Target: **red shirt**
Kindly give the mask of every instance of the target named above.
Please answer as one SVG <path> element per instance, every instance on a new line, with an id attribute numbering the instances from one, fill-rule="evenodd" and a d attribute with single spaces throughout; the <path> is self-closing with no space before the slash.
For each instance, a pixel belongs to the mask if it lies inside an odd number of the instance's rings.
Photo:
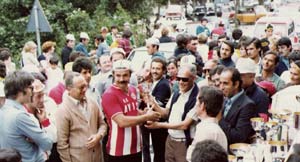
<path id="1" fill-rule="evenodd" d="M 127 93 L 126 93 L 117 87 L 112 84 L 105 92 L 102 97 L 102 104 L 103 110 L 105 114 L 110 128 L 109 132 L 109 136 L 107 146 L 107 154 L 114 156 L 121 156 L 133 154 L 137 153 L 141 151 L 141 135 L 139 125 L 135 126 L 123 128 L 119 127 L 113 119 L 114 116 L 122 113 L 126 116 L 137 116 L 138 114 L 137 92 L 134 87 L 130 86 Z"/>

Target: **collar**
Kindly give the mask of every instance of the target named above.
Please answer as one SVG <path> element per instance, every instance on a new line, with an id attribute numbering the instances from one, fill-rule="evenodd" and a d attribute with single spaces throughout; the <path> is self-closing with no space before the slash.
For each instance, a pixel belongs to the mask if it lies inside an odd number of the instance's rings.
<path id="1" fill-rule="evenodd" d="M 201 123 L 217 123 L 217 121 L 215 117 L 207 117 L 205 118 L 199 118 L 201 119 Z"/>
<path id="2" fill-rule="evenodd" d="M 74 105 L 78 105 L 82 104 L 82 102 L 74 98 L 68 94 L 67 96 L 68 96 L 72 103 L 76 104 Z M 86 101 L 86 99 L 84 99 L 83 102 L 84 104 Z"/>
<path id="3" fill-rule="evenodd" d="M 229 98 L 231 101 L 231 103 L 234 103 L 244 92 L 243 88 L 241 91 L 230 98 Z"/>
<path id="4" fill-rule="evenodd" d="M 185 93 L 180 91 L 180 93 L 183 97 L 187 97 L 190 96 L 191 93 L 195 86 L 195 84 L 193 84 L 193 86 L 189 91 L 185 92 Z"/>
<path id="5" fill-rule="evenodd" d="M 5 104 L 5 105 L 9 107 L 13 107 L 19 110 L 25 111 L 26 109 L 23 108 L 25 107 L 18 102 L 14 100 L 10 99 L 6 99 Z"/>

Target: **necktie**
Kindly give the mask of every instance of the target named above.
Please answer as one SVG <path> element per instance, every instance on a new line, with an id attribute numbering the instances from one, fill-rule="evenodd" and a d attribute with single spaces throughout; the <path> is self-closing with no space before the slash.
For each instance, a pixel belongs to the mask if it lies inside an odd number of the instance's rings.
<path id="1" fill-rule="evenodd" d="M 231 100 L 229 99 L 228 98 L 225 102 L 225 106 L 224 104 L 225 107 L 223 115 L 225 118 L 228 113 L 230 109 L 231 105 Z"/>

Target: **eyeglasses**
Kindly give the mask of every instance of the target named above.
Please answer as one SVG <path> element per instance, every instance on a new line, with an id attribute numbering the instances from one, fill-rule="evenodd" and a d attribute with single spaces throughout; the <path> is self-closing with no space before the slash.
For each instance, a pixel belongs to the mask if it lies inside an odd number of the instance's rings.
<path id="1" fill-rule="evenodd" d="M 188 82 L 189 80 L 189 78 L 176 77 L 176 80 L 179 81 L 180 81 L 180 80 L 184 82 Z"/>

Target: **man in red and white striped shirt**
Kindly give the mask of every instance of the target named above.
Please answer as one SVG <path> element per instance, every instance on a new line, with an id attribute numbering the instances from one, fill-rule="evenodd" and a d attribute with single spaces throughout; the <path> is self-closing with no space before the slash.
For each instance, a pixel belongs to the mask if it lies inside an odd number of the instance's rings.
<path id="1" fill-rule="evenodd" d="M 130 66 L 130 62 L 126 60 L 119 60 L 113 63 L 113 70 L 114 84 L 106 90 L 102 97 L 102 103 L 103 109 L 105 114 L 110 128 L 109 133 L 109 137 L 107 145 L 107 152 L 109 155 L 109 162 L 142 162 L 141 147 L 141 137 L 139 125 L 144 123 L 147 121 L 156 121 L 160 119 L 160 114 L 153 111 L 149 111 L 146 113 L 141 114 L 137 107 L 137 92 L 135 88 L 129 85 L 128 86 L 131 74 Z"/>

